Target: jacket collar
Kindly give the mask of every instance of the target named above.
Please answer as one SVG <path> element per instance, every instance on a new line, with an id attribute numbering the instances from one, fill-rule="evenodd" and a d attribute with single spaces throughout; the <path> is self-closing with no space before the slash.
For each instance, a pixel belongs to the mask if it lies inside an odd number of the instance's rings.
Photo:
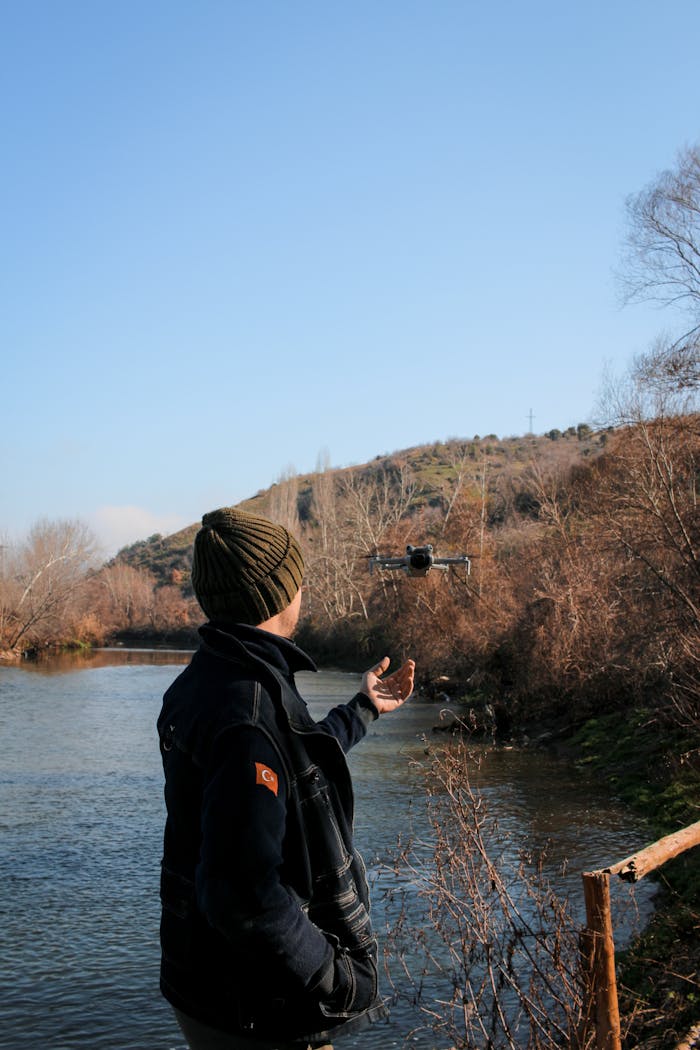
<path id="1" fill-rule="evenodd" d="M 223 655 L 239 656 L 242 646 L 248 655 L 263 661 L 288 678 L 292 678 L 295 673 L 303 670 L 318 671 L 314 661 L 291 640 L 246 624 L 224 624 L 213 621 L 202 626 L 198 632 L 206 644 Z"/>
<path id="2" fill-rule="evenodd" d="M 298 733 L 318 732 L 316 724 L 310 716 L 306 703 L 297 690 L 293 672 L 301 670 L 318 670 L 310 657 L 289 640 L 247 625 L 219 625 L 209 622 L 199 629 L 203 647 L 225 658 L 240 662 L 250 662 L 261 669 L 276 682 L 280 700 L 290 727 Z M 335 738 L 323 734 L 328 740 Z"/>

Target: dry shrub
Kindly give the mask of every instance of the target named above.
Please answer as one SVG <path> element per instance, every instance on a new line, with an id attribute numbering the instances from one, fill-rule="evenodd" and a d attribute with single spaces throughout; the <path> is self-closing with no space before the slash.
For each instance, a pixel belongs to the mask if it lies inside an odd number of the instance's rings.
<path id="1" fill-rule="evenodd" d="M 425 773 L 428 793 L 429 841 L 415 841 L 401 851 L 394 873 L 404 902 L 389 934 L 386 950 L 387 968 L 397 998 L 406 997 L 420 1008 L 425 1026 L 434 1032 L 436 1047 L 502 1050 L 545 1050 L 564 1046 L 577 1050 L 591 1045 L 580 1033 L 582 1017 L 578 931 L 565 900 L 557 896 L 547 880 L 543 855 L 524 855 L 489 813 L 483 798 L 471 786 L 468 769 L 473 760 L 464 742 L 437 753 Z M 409 897 L 417 897 L 424 907 L 425 923 L 417 923 L 415 898 L 408 908 Z"/>
<path id="2" fill-rule="evenodd" d="M 105 642 L 107 633 L 103 624 L 99 617 L 93 612 L 87 611 L 78 615 L 73 626 L 74 635 L 82 644 L 91 645 L 101 645 Z"/>

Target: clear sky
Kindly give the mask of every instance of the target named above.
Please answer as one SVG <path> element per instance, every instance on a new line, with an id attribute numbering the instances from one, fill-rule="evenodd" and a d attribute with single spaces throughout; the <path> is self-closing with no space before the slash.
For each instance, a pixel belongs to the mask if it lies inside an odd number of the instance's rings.
<path id="1" fill-rule="evenodd" d="M 614 272 L 619 265 L 625 200 L 673 163 L 678 149 L 700 140 L 700 4 L 695 0 L 505 0 L 352 0 L 1 0 L 0 5 L 0 392 L 0 537 L 17 539 L 39 518 L 81 518 L 94 528 L 108 553 L 133 540 L 194 522 L 208 509 L 247 498 L 289 470 L 310 471 L 325 450 L 336 467 L 429 441 L 477 434 L 522 435 L 532 410 L 535 433 L 590 420 L 605 366 L 620 371 L 675 321 L 647 305 L 622 307 Z"/>

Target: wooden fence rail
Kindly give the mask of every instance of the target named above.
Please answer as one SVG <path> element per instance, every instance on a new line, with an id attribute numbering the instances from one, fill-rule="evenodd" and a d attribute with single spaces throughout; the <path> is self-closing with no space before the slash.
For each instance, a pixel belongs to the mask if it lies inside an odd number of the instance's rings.
<path id="1" fill-rule="evenodd" d="M 621 1050 L 620 1022 L 615 971 L 613 930 L 610 903 L 609 877 L 615 875 L 629 882 L 636 882 L 668 861 L 689 849 L 700 844 L 700 821 L 657 841 L 638 852 L 611 866 L 582 874 L 586 912 L 586 927 L 582 935 L 582 964 L 587 995 L 587 1007 L 584 1019 L 581 1043 L 585 1043 L 585 1036 L 595 1032 L 595 1050 Z"/>

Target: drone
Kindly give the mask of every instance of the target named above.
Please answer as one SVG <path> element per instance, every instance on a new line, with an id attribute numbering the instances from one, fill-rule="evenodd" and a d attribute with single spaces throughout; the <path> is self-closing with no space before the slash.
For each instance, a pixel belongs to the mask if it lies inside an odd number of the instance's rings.
<path id="1" fill-rule="evenodd" d="M 438 557 L 433 554 L 433 548 L 431 544 L 420 546 L 407 546 L 405 556 L 376 555 L 369 558 L 369 570 L 371 574 L 375 566 L 381 569 L 390 570 L 400 570 L 413 577 L 425 577 L 432 567 L 446 572 L 452 565 L 464 565 L 469 575 L 471 564 L 469 555 L 459 555 L 444 557 Z"/>

